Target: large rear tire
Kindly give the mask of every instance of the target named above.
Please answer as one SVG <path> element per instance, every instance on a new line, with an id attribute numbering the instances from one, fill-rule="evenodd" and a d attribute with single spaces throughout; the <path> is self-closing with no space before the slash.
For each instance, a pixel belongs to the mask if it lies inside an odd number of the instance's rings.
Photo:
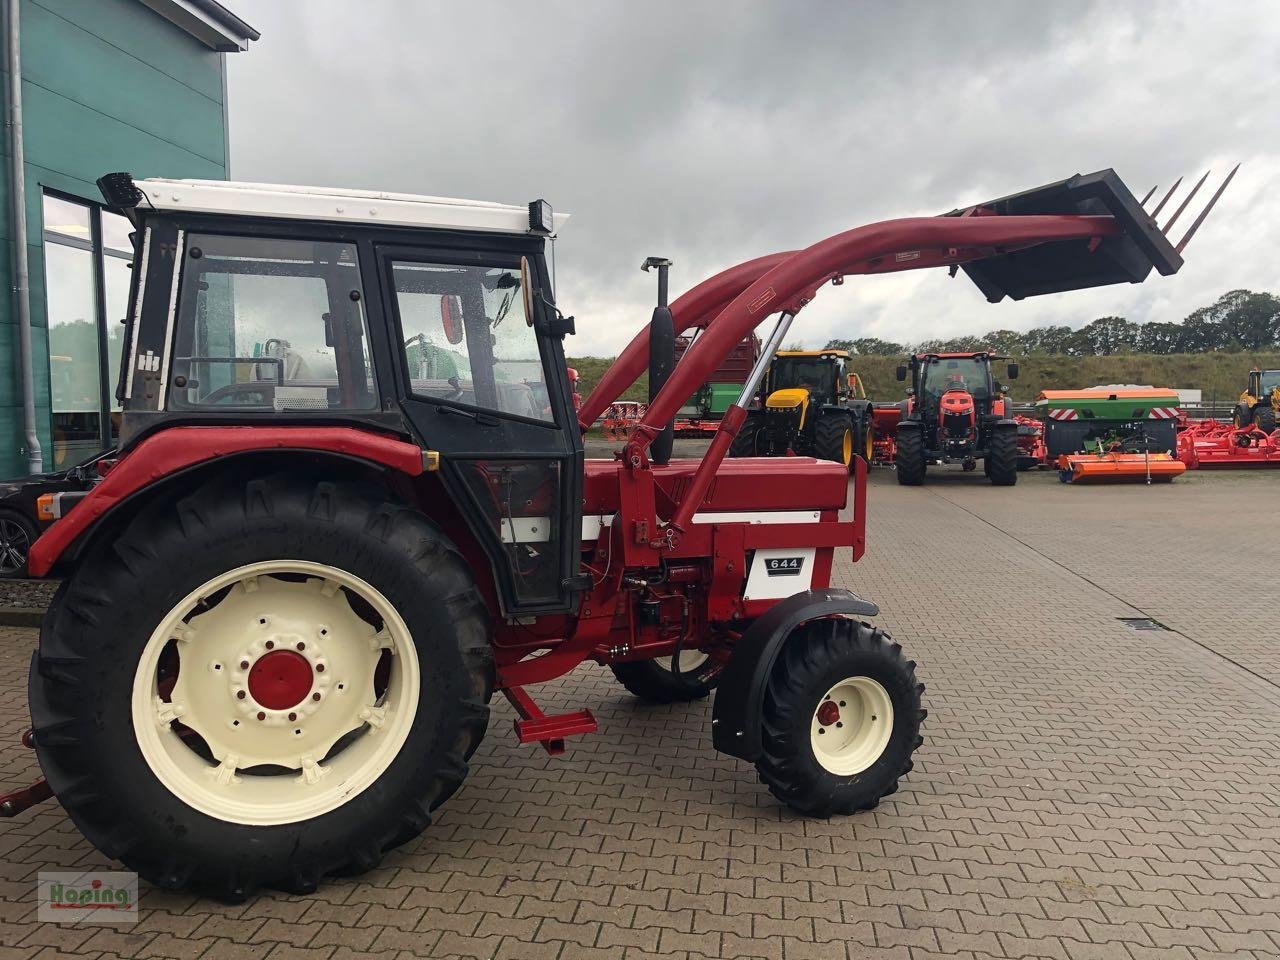
<path id="1" fill-rule="evenodd" d="M 820 459 L 840 463 L 847 467 L 852 465 L 855 448 L 854 424 L 852 416 L 846 411 L 834 411 L 820 414 L 814 428 L 814 453 Z"/>
<path id="2" fill-rule="evenodd" d="M 618 663 L 611 666 L 612 671 L 620 683 L 635 696 L 648 702 L 664 704 L 695 701 L 706 697 L 718 684 L 723 664 L 698 649 L 680 652 L 678 659 L 679 674 L 673 668 L 673 658 Z"/>
<path id="3" fill-rule="evenodd" d="M 897 436 L 895 458 L 894 462 L 897 480 L 900 485 L 917 486 L 924 484 L 926 470 L 922 432 L 918 430 L 900 430 Z"/>
<path id="4" fill-rule="evenodd" d="M 989 451 L 986 459 L 985 470 L 992 484 L 998 486 L 1011 486 L 1016 484 L 1018 475 L 1018 453 L 1016 430 L 995 428 L 992 432 Z"/>
<path id="5" fill-rule="evenodd" d="M 763 710 L 763 753 L 756 766 L 762 780 L 779 800 L 803 815 L 823 818 L 872 808 L 898 788 L 898 780 L 913 768 L 912 754 L 922 741 L 918 730 L 927 713 L 921 707 L 922 684 L 917 683 L 914 667 L 888 635 L 866 623 L 837 618 L 817 620 L 801 625 L 787 641 L 768 682 Z"/>
<path id="6" fill-rule="evenodd" d="M 467 761 L 485 733 L 494 678 L 488 614 L 465 561 L 445 536 L 417 511 L 389 502 L 381 490 L 276 477 L 211 483 L 180 499 L 157 499 L 109 541 L 95 543 L 49 609 L 31 672 L 30 700 L 39 760 L 52 789 L 79 828 L 96 847 L 163 888 L 188 887 L 223 900 L 242 901 L 260 886 L 310 893 L 325 875 L 359 873 L 376 865 L 385 851 L 417 835 L 467 775 Z"/>

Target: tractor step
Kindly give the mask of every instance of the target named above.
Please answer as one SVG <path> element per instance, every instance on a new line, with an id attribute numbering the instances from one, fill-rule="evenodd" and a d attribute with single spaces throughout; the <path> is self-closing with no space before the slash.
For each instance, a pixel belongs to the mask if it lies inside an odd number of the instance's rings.
<path id="1" fill-rule="evenodd" d="M 598 724 L 592 713 L 588 710 L 550 716 L 544 714 L 522 686 L 503 688 L 503 693 L 521 718 L 514 721 L 515 731 L 520 744 L 539 742 L 550 755 L 559 755 L 565 752 L 565 741 L 567 737 L 597 732 Z"/>

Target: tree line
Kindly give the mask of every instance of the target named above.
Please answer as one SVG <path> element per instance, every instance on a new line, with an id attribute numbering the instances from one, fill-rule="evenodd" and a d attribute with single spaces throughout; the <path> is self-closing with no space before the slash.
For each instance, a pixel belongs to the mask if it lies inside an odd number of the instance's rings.
<path id="1" fill-rule="evenodd" d="M 877 338 L 833 339 L 826 344 L 827 349 L 844 349 L 860 355 L 896 356 L 911 353 L 948 352 L 974 352 L 986 349 L 1012 355 L 1106 356 L 1130 353 L 1161 355 L 1275 350 L 1280 347 L 1280 296 L 1240 289 L 1224 293 L 1215 303 L 1195 310 L 1180 322 L 1135 323 L 1118 316 L 1100 317 L 1078 329 L 1063 325 L 1041 326 L 1023 332 L 1004 329 L 993 330 L 983 335 L 927 340 L 916 343 L 898 343 Z"/>

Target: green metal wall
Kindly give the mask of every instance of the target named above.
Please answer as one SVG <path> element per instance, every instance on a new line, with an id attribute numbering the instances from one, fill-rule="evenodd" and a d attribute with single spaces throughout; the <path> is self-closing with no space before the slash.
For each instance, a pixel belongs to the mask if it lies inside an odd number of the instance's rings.
<path id="1" fill-rule="evenodd" d="M 100 202 L 94 180 L 107 171 L 126 170 L 137 176 L 226 178 L 226 161 L 223 58 L 135 0 L 22 0 L 21 15 L 25 163 L 34 360 L 37 380 L 37 412 L 46 469 L 51 469 L 49 370 L 44 296 L 41 194 L 44 187 Z M 25 474 L 26 464 L 18 359 L 18 340 L 11 291 L 8 176 L 0 184 L 0 356 L 0 478 Z M 7 143 L 0 143 L 8 171 Z"/>

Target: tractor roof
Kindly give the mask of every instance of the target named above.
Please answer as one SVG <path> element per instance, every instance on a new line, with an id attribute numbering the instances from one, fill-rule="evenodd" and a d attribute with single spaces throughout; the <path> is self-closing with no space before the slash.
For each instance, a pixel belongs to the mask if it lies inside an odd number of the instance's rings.
<path id="1" fill-rule="evenodd" d="M 795 351 L 778 351 L 775 356 L 786 357 L 838 358 L 844 359 L 848 359 L 851 355 L 848 351 L 840 349 L 827 349 L 829 350 Z"/>
<path id="2" fill-rule="evenodd" d="M 931 358 L 936 359 L 986 359 L 993 360 L 1003 358 L 991 351 L 977 351 L 975 352 L 953 352 L 931 353 L 919 353 L 915 355 L 915 359 L 922 360 Z"/>
<path id="3" fill-rule="evenodd" d="M 152 178 L 133 182 L 145 199 L 141 201 L 159 209 L 233 215 L 382 224 L 518 234 L 529 233 L 530 215 L 528 206 L 378 191 L 208 180 Z M 557 230 L 563 226 L 569 215 L 556 213 L 553 220 Z"/>

